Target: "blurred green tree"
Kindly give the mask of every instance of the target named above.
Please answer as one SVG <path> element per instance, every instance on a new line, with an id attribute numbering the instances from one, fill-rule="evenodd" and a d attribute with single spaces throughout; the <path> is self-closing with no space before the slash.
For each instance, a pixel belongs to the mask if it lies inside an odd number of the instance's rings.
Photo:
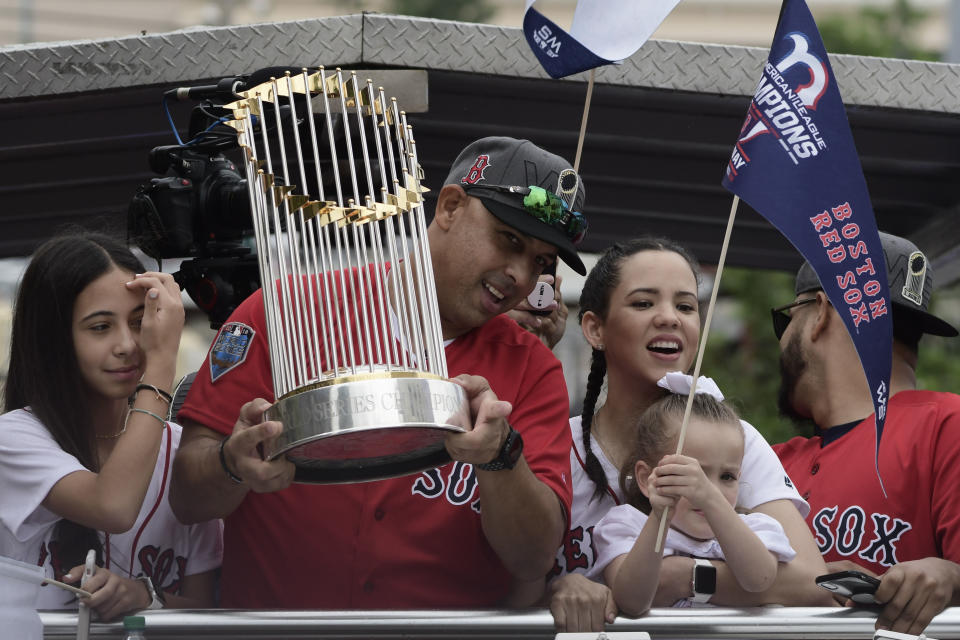
<path id="1" fill-rule="evenodd" d="M 941 53 L 918 45 L 915 30 L 928 16 L 929 11 L 915 8 L 908 0 L 895 0 L 889 7 L 864 6 L 851 15 L 832 15 L 818 22 L 818 26 L 828 52 L 910 59 L 939 60 Z"/>
<path id="2" fill-rule="evenodd" d="M 960 393 L 960 338 L 946 338 L 934 336 L 926 336 L 920 341 L 919 356 L 919 363 L 917 371 L 918 387 L 922 389 Z M 960 329 L 957 319 L 960 318 L 960 283 L 955 283 L 950 287 L 939 290 L 934 297 L 931 311 Z"/>
<path id="3" fill-rule="evenodd" d="M 387 4 L 387 10 L 395 14 L 427 17 L 441 19 L 481 23 L 487 22 L 496 14 L 496 9 L 486 0 L 390 0 Z"/>
<path id="4" fill-rule="evenodd" d="M 771 443 L 784 441 L 796 433 L 790 421 L 779 416 L 777 401 L 780 380 L 779 369 L 779 344 L 772 330 L 770 309 L 792 301 L 794 273 L 733 267 L 725 267 L 721 281 L 720 295 L 732 311 L 732 317 L 727 317 L 736 332 L 732 334 L 711 330 L 701 369 L 703 374 L 713 378 L 745 419 L 756 427 Z"/>

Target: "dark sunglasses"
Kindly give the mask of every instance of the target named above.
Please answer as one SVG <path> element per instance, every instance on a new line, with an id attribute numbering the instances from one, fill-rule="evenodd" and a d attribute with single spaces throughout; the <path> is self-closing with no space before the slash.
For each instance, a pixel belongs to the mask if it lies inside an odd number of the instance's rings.
<path id="1" fill-rule="evenodd" d="M 580 243 L 585 235 L 588 225 L 585 217 L 579 212 L 571 211 L 566 203 L 560 196 L 541 187 L 532 185 L 527 187 L 494 185 L 490 184 L 481 184 L 477 185 L 462 185 L 465 191 L 486 190 L 522 196 L 522 206 L 525 211 L 539 220 L 563 232 L 571 241 L 575 245 Z"/>
<path id="2" fill-rule="evenodd" d="M 815 297 L 796 301 L 776 308 L 771 309 L 774 333 L 779 341 L 792 319 L 792 315 L 786 312 L 792 308 L 816 301 Z"/>

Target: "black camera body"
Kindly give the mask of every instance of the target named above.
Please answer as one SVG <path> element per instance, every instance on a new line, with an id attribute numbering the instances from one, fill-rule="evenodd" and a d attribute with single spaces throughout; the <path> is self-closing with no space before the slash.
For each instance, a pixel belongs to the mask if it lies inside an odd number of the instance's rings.
<path id="1" fill-rule="evenodd" d="M 182 257 L 207 257 L 229 253 L 241 243 L 245 234 L 252 230 L 247 181 L 238 171 L 236 165 L 216 149 L 211 150 L 182 145 L 157 147 L 150 152 L 150 164 L 157 173 L 167 173 L 164 178 L 154 178 L 139 188 L 130 205 L 130 228 L 144 252 L 155 259 Z"/>
<path id="2" fill-rule="evenodd" d="M 195 108 L 191 123 L 192 143 L 156 147 L 149 152 L 149 166 L 162 176 L 140 185 L 129 206 L 128 229 L 132 240 L 149 256 L 155 259 L 188 258 L 174 276 L 179 285 L 208 316 L 212 328 L 217 329 L 223 324 L 238 304 L 260 286 L 257 256 L 248 243 L 253 231 L 247 180 L 225 152 L 237 148 L 236 135 L 232 129 L 219 133 L 214 131 L 216 120 L 209 103 Z"/>
<path id="3" fill-rule="evenodd" d="M 154 172 L 163 176 L 140 185 L 129 206 L 128 227 L 130 238 L 149 256 L 155 259 L 188 258 L 174 276 L 178 283 L 209 316 L 211 327 L 219 328 L 237 305 L 260 287 L 260 274 L 253 237 L 249 182 L 229 155 L 240 156 L 237 132 L 223 122 L 232 118 L 232 112 L 222 106 L 240 98 L 237 92 L 290 72 L 301 73 L 301 67 L 274 67 L 257 71 L 247 76 L 224 78 L 214 85 L 179 88 L 165 92 L 164 102 L 170 99 L 199 101 L 191 112 L 188 143 L 155 147 L 149 153 L 149 164 Z M 274 109 L 289 113 L 290 105 L 266 103 L 262 116 L 254 119 L 254 134 L 275 139 L 279 134 L 270 126 Z M 273 176 L 274 184 L 283 184 L 282 176 Z M 300 185 L 301 193 L 312 185 Z M 280 219 L 281 230 L 286 221 Z M 332 119 L 339 123 L 339 114 Z"/>

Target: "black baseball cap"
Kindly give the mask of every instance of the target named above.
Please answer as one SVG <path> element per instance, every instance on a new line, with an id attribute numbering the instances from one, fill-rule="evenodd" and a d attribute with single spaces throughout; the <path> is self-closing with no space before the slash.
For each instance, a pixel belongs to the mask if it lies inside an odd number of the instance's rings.
<path id="1" fill-rule="evenodd" d="M 880 231 L 879 234 L 885 257 L 891 300 L 897 311 L 893 316 L 895 323 L 898 319 L 905 319 L 924 333 L 948 337 L 958 336 L 958 330 L 950 324 L 928 312 L 932 292 L 934 287 L 932 268 L 923 252 L 912 242 L 904 238 Z M 808 262 L 804 262 L 797 275 L 795 290 L 796 294 L 823 289 L 815 272 Z"/>
<path id="2" fill-rule="evenodd" d="M 462 151 L 454 162 L 444 184 L 457 184 L 482 201 L 486 208 L 499 220 L 525 234 L 544 241 L 556 247 L 560 258 L 576 272 L 584 276 L 587 270 L 578 255 L 571 234 L 559 225 L 544 222 L 524 208 L 524 195 L 500 189 L 486 189 L 482 187 L 515 187 L 523 189 L 532 186 L 541 187 L 548 192 L 556 193 L 563 174 L 565 180 L 571 177 L 572 165 L 562 158 L 539 147 L 528 140 L 495 136 L 475 140 Z M 576 177 L 576 193 L 573 199 L 573 211 L 581 212 L 584 200 L 584 188 Z"/>

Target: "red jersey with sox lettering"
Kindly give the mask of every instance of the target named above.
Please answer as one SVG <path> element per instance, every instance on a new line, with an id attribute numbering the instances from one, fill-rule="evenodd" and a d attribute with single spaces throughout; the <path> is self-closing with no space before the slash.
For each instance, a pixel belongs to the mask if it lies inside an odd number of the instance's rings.
<path id="1" fill-rule="evenodd" d="M 960 396 L 949 393 L 910 390 L 897 393 L 890 401 L 879 453 L 879 470 L 889 497 L 884 499 L 874 466 L 875 426 L 873 415 L 856 424 L 833 427 L 811 438 L 797 437 L 774 447 L 796 486 L 812 508 L 807 519 L 825 561 L 849 560 L 880 574 L 895 563 L 929 557 L 939 557 L 960 563 L 960 435 Z"/>
<path id="2" fill-rule="evenodd" d="M 295 484 L 280 492 L 262 494 L 251 492 L 225 522 L 221 605 L 229 608 L 311 608 L 336 609 L 463 608 L 495 606 L 506 596 L 513 580 L 482 533 L 476 474 L 470 464 L 456 462 L 415 475 L 368 483 L 323 486 Z M 523 435 L 525 460 L 536 476 L 556 493 L 566 513 L 570 511 L 568 398 L 560 363 L 542 343 L 505 316 L 499 316 L 449 343 L 445 350 L 450 377 L 463 373 L 485 376 L 498 397 L 514 405 L 508 422 Z M 231 432 L 242 404 L 256 397 L 273 398 L 262 298 L 259 291 L 241 304 L 222 329 L 210 352 L 218 351 L 225 357 L 205 362 L 192 387 L 179 417 L 200 423 L 225 434 Z"/>

